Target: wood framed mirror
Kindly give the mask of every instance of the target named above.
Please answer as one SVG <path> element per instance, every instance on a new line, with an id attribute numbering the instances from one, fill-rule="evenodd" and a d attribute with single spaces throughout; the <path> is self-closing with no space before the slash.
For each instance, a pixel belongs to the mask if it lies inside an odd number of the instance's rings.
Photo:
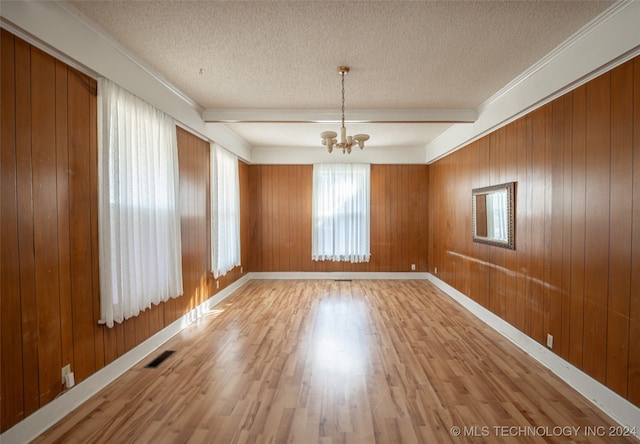
<path id="1" fill-rule="evenodd" d="M 480 243 L 511 249 L 515 249 L 515 210 L 514 206 L 515 182 L 506 183 L 472 190 L 472 233 L 473 241 Z"/>

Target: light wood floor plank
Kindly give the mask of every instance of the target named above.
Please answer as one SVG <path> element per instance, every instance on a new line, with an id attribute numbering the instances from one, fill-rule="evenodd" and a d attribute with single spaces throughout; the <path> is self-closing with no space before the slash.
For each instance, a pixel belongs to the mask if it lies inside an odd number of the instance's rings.
<path id="1" fill-rule="evenodd" d="M 177 351 L 156 369 L 144 368 L 148 361 L 141 362 L 34 441 L 39 443 L 70 442 L 121 443 L 324 443 L 567 442 L 638 443 L 634 438 L 586 436 L 586 428 L 615 425 L 610 419 L 529 356 L 488 327 L 426 281 L 339 281 L 323 280 L 277 281 L 251 281 L 219 306 L 166 343 L 161 349 Z M 574 427 L 577 432 L 564 436 L 549 436 L 554 427 Z"/>

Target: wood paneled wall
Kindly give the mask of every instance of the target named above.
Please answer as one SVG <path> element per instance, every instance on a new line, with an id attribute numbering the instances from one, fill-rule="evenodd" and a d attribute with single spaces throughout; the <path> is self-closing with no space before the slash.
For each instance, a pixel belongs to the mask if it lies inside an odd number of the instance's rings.
<path id="1" fill-rule="evenodd" d="M 429 269 L 439 277 L 544 345 L 548 333 L 554 336 L 553 351 L 635 404 L 640 405 L 640 295 L 640 59 L 636 58 L 431 165 L 429 186 L 430 208 Z M 471 189 L 509 181 L 516 181 L 516 247 L 513 251 L 471 242 Z"/>
<path id="2" fill-rule="evenodd" d="M 184 295 L 156 306 L 111 329 L 99 325 L 99 284 L 97 222 L 97 121 L 96 82 L 2 29 L 1 56 L 1 144 L 1 237 L 0 298 L 1 432 L 7 429 L 52 400 L 63 390 L 60 370 L 69 363 L 78 383 L 148 338 L 240 277 L 240 266 L 219 279 L 219 290 L 209 270 L 209 144 L 178 127 Z M 241 198 L 248 202 L 248 167 L 240 162 Z M 244 214 L 241 223 L 244 264 L 247 252 L 248 216 Z"/>
<path id="3" fill-rule="evenodd" d="M 371 259 L 369 263 L 352 264 L 347 262 L 311 261 L 312 185 L 313 165 L 250 165 L 249 169 L 252 206 L 250 229 L 251 254 L 248 262 L 252 271 L 358 271 L 381 272 L 411 271 L 411 264 L 416 264 L 416 271 L 427 271 L 427 165 L 371 165 Z"/>
<path id="4" fill-rule="evenodd" d="M 101 328 L 97 326 L 99 285 L 97 266 L 96 118 L 96 82 L 2 30 L 1 39 L 2 144 L 1 299 L 1 423 L 4 430 L 50 401 L 62 390 L 61 367 L 71 362 L 76 380 L 81 381 L 104 365 L 104 347 Z"/>

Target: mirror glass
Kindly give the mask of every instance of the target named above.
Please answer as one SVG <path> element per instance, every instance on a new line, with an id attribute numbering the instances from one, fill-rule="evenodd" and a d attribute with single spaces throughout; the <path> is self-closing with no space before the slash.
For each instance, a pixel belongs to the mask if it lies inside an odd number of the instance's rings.
<path id="1" fill-rule="evenodd" d="M 503 184 L 482 188 L 472 189 L 472 219 L 473 241 L 511 249 L 515 249 L 514 234 L 514 197 L 515 181 Z"/>

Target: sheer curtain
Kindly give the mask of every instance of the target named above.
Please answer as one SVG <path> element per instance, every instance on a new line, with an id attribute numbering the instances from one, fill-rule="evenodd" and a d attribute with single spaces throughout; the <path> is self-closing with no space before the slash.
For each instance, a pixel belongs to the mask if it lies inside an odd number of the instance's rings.
<path id="1" fill-rule="evenodd" d="M 101 297 L 101 321 L 112 327 L 114 321 L 119 323 L 160 302 L 183 293 L 181 251 L 180 217 L 178 203 L 178 165 L 176 129 L 173 119 L 106 79 L 98 79 L 98 168 L 100 275 Z"/>
<path id="2" fill-rule="evenodd" d="M 362 262 L 368 262 L 370 258 L 370 164 L 316 164 L 313 171 L 312 212 L 312 259 L 317 261 L 321 260 L 348 261 L 353 263 Z"/>
<path id="3" fill-rule="evenodd" d="M 238 164 L 238 157 L 216 144 L 212 144 L 210 153 L 211 171 L 211 228 L 212 250 L 212 269 L 215 278 L 225 275 L 229 271 L 240 264 L 240 202 Z"/>

